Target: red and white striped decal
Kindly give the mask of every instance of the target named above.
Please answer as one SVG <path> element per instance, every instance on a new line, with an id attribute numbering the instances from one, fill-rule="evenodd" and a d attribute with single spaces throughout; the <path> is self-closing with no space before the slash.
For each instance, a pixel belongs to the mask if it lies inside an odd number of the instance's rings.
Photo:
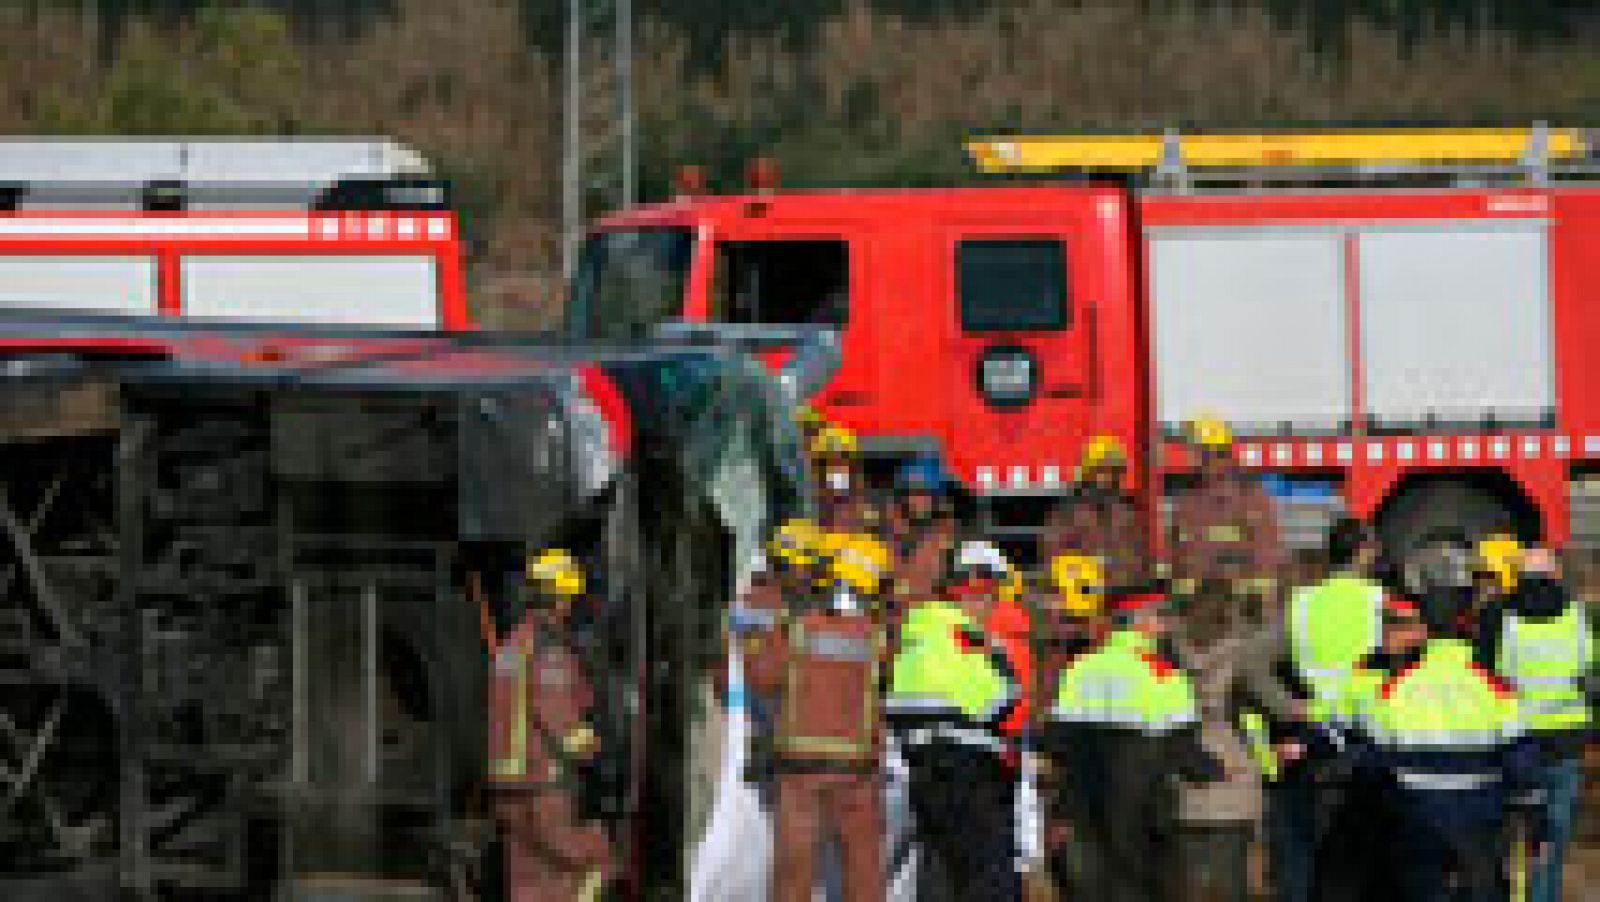
<path id="1" fill-rule="evenodd" d="M 1547 459 L 1563 460 L 1572 456 L 1573 447 L 1581 440 L 1584 456 L 1600 453 L 1600 435 L 1581 437 L 1546 432 L 1441 436 L 1393 436 L 1334 439 L 1239 440 L 1234 450 L 1241 467 L 1259 469 L 1304 468 L 1345 468 L 1355 466 L 1481 466 L 1486 464 Z"/>
<path id="2" fill-rule="evenodd" d="M 197 214 L 140 216 L 123 214 L 59 216 L 25 213 L 0 216 L 0 245 L 7 241 L 115 240 L 128 239 L 185 239 L 239 241 L 262 240 L 287 241 L 442 241 L 454 238 L 455 228 L 450 215 L 375 212 L 371 213 L 348 213 L 268 215 Z"/>
<path id="3" fill-rule="evenodd" d="M 1240 439 L 1235 446 L 1236 459 L 1243 468 L 1257 470 L 1342 470 L 1358 467 L 1435 467 L 1488 466 L 1540 460 L 1564 461 L 1573 458 L 1600 458 L 1600 434 L 1587 435 L 1540 432 L 1495 434 L 1306 439 Z M 996 462 L 976 464 L 969 473 L 961 473 L 980 493 L 1043 492 L 1067 489 L 1075 478 L 1074 466 L 1058 462 L 1021 464 Z M 1184 455 L 1179 445 L 1166 445 L 1165 466 L 1182 466 Z"/>

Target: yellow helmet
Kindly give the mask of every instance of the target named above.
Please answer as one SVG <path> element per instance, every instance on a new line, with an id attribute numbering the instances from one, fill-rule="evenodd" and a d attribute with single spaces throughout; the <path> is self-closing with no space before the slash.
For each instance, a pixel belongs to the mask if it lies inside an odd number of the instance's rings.
<path id="1" fill-rule="evenodd" d="M 1062 609 L 1067 613 L 1078 616 L 1089 616 L 1100 612 L 1103 603 L 1104 579 L 1102 564 L 1098 557 L 1068 553 L 1056 556 L 1050 563 L 1051 577 L 1058 593 Z"/>
<path id="2" fill-rule="evenodd" d="M 528 560 L 526 567 L 526 577 L 529 582 L 537 585 L 548 594 L 569 599 L 582 595 L 585 590 L 585 578 L 581 567 L 573 556 L 563 549 L 553 548 L 539 553 Z"/>
<path id="3" fill-rule="evenodd" d="M 1086 443 L 1083 449 L 1080 462 L 1081 469 L 1085 471 L 1106 466 L 1126 466 L 1127 456 L 1121 442 L 1114 436 L 1107 434 L 1101 434 L 1093 437 Z"/>
<path id="4" fill-rule="evenodd" d="M 815 564 L 820 540 L 820 533 L 815 523 L 805 518 L 795 518 L 786 521 L 779 526 L 768 542 L 769 552 L 774 558 L 791 567 L 806 567 Z"/>
<path id="5" fill-rule="evenodd" d="M 881 582 L 888 574 L 891 558 L 890 551 L 884 543 L 870 536 L 857 534 L 837 534 L 830 536 L 832 551 L 829 560 L 831 578 L 867 595 L 876 593 Z"/>
<path id="6" fill-rule="evenodd" d="M 1226 449 L 1233 444 L 1232 430 L 1226 422 L 1218 418 L 1206 416 L 1193 419 L 1186 424 L 1185 431 L 1190 442 L 1203 448 L 1216 449 Z"/>
<path id="7" fill-rule="evenodd" d="M 1476 545 L 1475 552 L 1479 571 L 1492 575 L 1503 590 L 1510 591 L 1516 587 L 1521 556 L 1523 551 L 1521 544 L 1512 536 L 1502 533 L 1497 533 L 1482 538 Z"/>
<path id="8" fill-rule="evenodd" d="M 825 458 L 851 457 L 857 452 L 858 442 L 855 433 L 848 429 L 837 425 L 830 425 L 821 429 L 811 441 L 809 451 L 813 457 Z"/>

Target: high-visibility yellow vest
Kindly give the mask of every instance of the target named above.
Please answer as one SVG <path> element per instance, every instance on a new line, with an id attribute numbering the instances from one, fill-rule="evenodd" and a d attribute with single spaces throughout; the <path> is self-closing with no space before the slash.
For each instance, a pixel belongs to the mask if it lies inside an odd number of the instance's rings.
<path id="1" fill-rule="evenodd" d="M 1280 764 L 1277 753 L 1272 744 L 1268 722 L 1262 713 L 1253 709 L 1246 709 L 1240 712 L 1239 725 L 1251 758 L 1257 766 L 1264 780 L 1268 782 L 1276 781 L 1280 772 Z"/>
<path id="2" fill-rule="evenodd" d="M 1198 710 L 1191 682 L 1184 673 L 1153 658 L 1153 643 L 1146 635 L 1129 629 L 1112 633 L 1100 649 L 1076 659 L 1061 676 L 1050 720 L 1060 723 L 1123 727 L 1157 735 L 1198 724 Z"/>
<path id="3" fill-rule="evenodd" d="M 1570 602 L 1559 618 L 1525 619 L 1509 611 L 1504 618 L 1496 670 L 1516 688 L 1530 731 L 1547 732 L 1581 729 L 1589 723 L 1590 714 L 1581 683 L 1584 676 L 1592 667 L 1595 659 L 1595 647 L 1587 618 L 1580 604 Z"/>
<path id="4" fill-rule="evenodd" d="M 912 606 L 902 624 L 901 647 L 892 663 L 889 692 L 883 709 L 890 715 L 959 719 L 986 725 L 997 724 L 1019 697 L 1019 687 L 995 663 L 992 656 L 1001 652 L 997 644 L 955 605 L 940 601 L 926 601 Z M 969 635 L 971 648 L 964 648 L 959 633 Z"/>
<path id="5" fill-rule="evenodd" d="M 1516 695 L 1493 684 L 1488 676 L 1474 666 L 1472 646 L 1458 639 L 1438 639 L 1429 641 L 1416 665 L 1384 682 L 1378 692 L 1367 699 L 1359 718 L 1369 737 L 1380 747 L 1408 750 L 1462 751 L 1497 747 L 1522 735 L 1524 727 Z"/>
<path id="6" fill-rule="evenodd" d="M 1361 577 L 1336 575 L 1318 584 L 1297 590 L 1292 597 L 1287 624 L 1292 661 L 1297 672 L 1311 691 L 1308 707 L 1308 718 L 1322 723 L 1334 719 L 1340 709 L 1340 698 L 1351 674 L 1360 660 L 1377 648 L 1381 640 L 1383 590 L 1377 583 Z"/>

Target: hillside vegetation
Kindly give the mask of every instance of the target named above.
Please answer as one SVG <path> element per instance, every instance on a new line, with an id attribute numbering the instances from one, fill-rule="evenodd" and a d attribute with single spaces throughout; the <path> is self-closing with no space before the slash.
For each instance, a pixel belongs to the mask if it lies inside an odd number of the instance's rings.
<path id="1" fill-rule="evenodd" d="M 637 65 L 644 192 L 661 196 L 676 165 L 701 162 L 726 185 L 752 154 L 775 155 L 788 184 L 928 184 L 970 179 L 959 145 L 967 131 L 1006 128 L 1035 130 L 1195 124 L 1407 121 L 1594 122 L 1600 106 L 1599 32 L 1555 3 L 1368 2 L 1371 15 L 1302 15 L 1327 4 L 1009 0 L 977 4 L 930 0 L 806 0 L 778 18 L 739 14 L 769 5 L 708 0 L 641 2 Z M 413 143 L 438 162 L 455 184 L 469 219 L 474 282 L 489 322 L 527 324 L 560 300 L 551 275 L 556 265 L 561 121 L 557 0 L 366 0 L 346 6 L 285 0 L 258 4 L 120 0 L 89 16 L 94 4 L 40 1 L 0 8 L 0 129 L 9 134 L 382 133 Z"/>

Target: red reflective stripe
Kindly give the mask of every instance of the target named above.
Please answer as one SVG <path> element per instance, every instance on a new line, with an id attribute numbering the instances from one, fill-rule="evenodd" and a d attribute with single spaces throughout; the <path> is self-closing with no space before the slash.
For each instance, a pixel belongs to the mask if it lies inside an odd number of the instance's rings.
<path id="1" fill-rule="evenodd" d="M 968 627 L 961 625 L 954 625 L 952 629 L 955 641 L 959 650 L 969 653 L 978 652 L 985 650 L 985 643 Z"/>
<path id="2" fill-rule="evenodd" d="M 1381 699 L 1388 700 L 1400 681 L 1416 669 L 1420 661 L 1407 665 L 1394 673 L 1385 680 L 1380 690 Z"/>
<path id="3" fill-rule="evenodd" d="M 1174 666 L 1163 658 L 1153 653 L 1141 653 L 1141 657 L 1154 675 L 1159 680 L 1164 680 L 1172 676 L 1175 672 Z"/>
<path id="4" fill-rule="evenodd" d="M 1499 698 L 1503 700 L 1508 700 L 1515 697 L 1515 689 L 1502 678 L 1484 668 L 1479 661 L 1470 661 L 1469 668 L 1486 682 Z"/>
<path id="5" fill-rule="evenodd" d="M 584 390 L 601 413 L 610 429 L 615 451 L 619 458 L 626 458 L 632 450 L 634 425 L 627 402 L 613 380 L 598 367 L 585 365 L 578 370 Z"/>

